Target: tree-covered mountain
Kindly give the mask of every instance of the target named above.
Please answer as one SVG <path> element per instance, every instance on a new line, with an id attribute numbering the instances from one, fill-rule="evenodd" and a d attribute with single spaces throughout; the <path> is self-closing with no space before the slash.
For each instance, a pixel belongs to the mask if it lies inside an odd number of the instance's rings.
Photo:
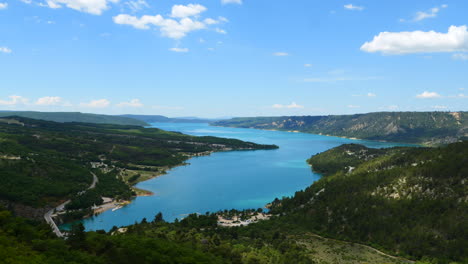
<path id="1" fill-rule="evenodd" d="M 124 117 L 140 120 L 143 121 L 147 123 L 209 123 L 220 120 L 215 119 L 211 119 L 195 118 L 196 117 L 190 118 L 189 117 L 183 118 L 185 117 L 179 118 L 170 118 L 165 116 L 159 115 L 137 115 L 128 114 L 124 115 L 120 115 Z"/>
<path id="2" fill-rule="evenodd" d="M 297 192 L 294 197 L 275 200 L 272 204 L 271 213 L 283 215 L 272 223 L 297 232 L 315 232 L 329 237 L 368 244 L 391 253 L 418 260 L 422 259 L 434 263 L 449 263 L 453 261 L 460 263 L 468 263 L 468 191 L 468 140 L 439 148 L 417 148 L 403 147 L 376 150 L 353 144 L 340 146 L 314 156 L 308 161 L 314 169 L 326 176 L 305 190 Z"/>
<path id="3" fill-rule="evenodd" d="M 191 156 L 208 154 L 213 151 L 268 149 L 278 148 L 273 145 L 263 145 L 237 140 L 212 137 L 196 137 L 173 132 L 169 132 L 155 128 L 145 128 L 138 126 L 127 126 L 104 124 L 76 123 L 61 123 L 17 117 L 0 118 L 0 199 L 33 207 L 42 207 L 55 204 L 87 188 L 91 183 L 93 178 L 91 172 L 95 173 L 100 179 L 96 188 L 84 197 L 88 197 L 88 205 L 92 205 L 96 197 L 105 196 L 111 197 L 120 196 L 127 198 L 133 194 L 129 187 L 136 182 L 135 176 L 147 171 L 158 173 L 169 167 L 181 164 Z"/>
<path id="4" fill-rule="evenodd" d="M 0 117 L 17 116 L 35 119 L 58 122 L 64 123 L 65 122 L 97 123 L 98 124 L 108 124 L 127 125 L 144 126 L 148 125 L 146 122 L 128 117 L 120 116 L 105 115 L 85 113 L 75 112 L 47 112 L 25 111 L 0 111 Z"/>
<path id="5" fill-rule="evenodd" d="M 245 118 L 235 118 L 228 120 L 223 120 L 211 123 L 212 125 L 219 126 L 265 129 L 273 129 L 289 131 L 297 131 L 316 134 L 320 134 L 372 140 L 381 140 L 398 142 L 417 143 L 432 145 L 451 143 L 468 138 L 468 112 L 378 112 L 375 113 L 348 115 L 312 116 L 259 117 Z"/>

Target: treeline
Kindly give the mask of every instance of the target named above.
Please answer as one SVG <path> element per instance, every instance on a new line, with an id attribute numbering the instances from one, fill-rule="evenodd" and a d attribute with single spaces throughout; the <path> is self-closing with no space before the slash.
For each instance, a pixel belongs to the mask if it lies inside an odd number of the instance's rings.
<path id="1" fill-rule="evenodd" d="M 0 209 L 0 257 L 3 263 L 14 264 L 25 263 L 29 264 L 80 263 L 111 263 L 115 264 L 142 263 L 242 263 L 250 264 L 257 263 L 293 263 L 304 264 L 315 263 L 295 241 L 287 239 L 285 235 L 277 232 L 260 234 L 254 230 L 239 228 L 216 228 L 216 215 L 191 215 L 184 219 L 175 223 L 165 223 L 161 214 L 156 215 L 154 219 L 146 220 L 124 229 L 115 228 L 107 233 L 103 231 L 91 232 L 85 232 L 82 225 L 73 226 L 67 240 L 55 238 L 49 231 L 49 227 L 45 225 L 40 225 L 23 219 L 12 217 L 10 212 Z"/>

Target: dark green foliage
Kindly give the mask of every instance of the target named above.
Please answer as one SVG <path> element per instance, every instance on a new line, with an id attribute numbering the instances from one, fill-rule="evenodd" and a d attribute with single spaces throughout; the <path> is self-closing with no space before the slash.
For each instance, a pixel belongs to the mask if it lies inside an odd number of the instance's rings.
<path id="1" fill-rule="evenodd" d="M 216 216 L 212 215 L 203 216 L 191 215 L 179 222 L 174 224 L 162 222 L 152 223 L 144 222 L 128 227 L 126 233 L 119 233 L 115 227 L 109 234 L 101 231 L 95 232 L 85 232 L 82 224 L 74 225 L 67 240 L 55 238 L 49 231 L 49 227 L 14 217 L 7 211 L 0 209 L 0 258 L 2 263 L 17 264 L 45 263 L 59 264 L 66 263 L 101 264 L 108 263 L 116 264 L 139 263 L 143 264 L 162 263 L 297 263 L 314 263 L 295 242 L 287 239 L 281 233 L 275 236 L 265 233 L 262 237 L 257 235 L 251 236 L 255 232 L 249 229 L 229 228 L 216 228 Z"/>
<path id="2" fill-rule="evenodd" d="M 127 199 L 132 196 L 131 189 L 117 175 L 119 170 L 126 168 L 133 168 L 137 165 L 158 166 L 174 166 L 180 164 L 194 154 L 207 153 L 213 151 L 248 149 L 270 149 L 278 147 L 270 145 L 263 145 L 231 139 L 225 139 L 213 137 L 195 137 L 153 128 L 144 128 L 136 126 L 125 126 L 105 124 L 70 123 L 59 123 L 16 117 L 0 118 L 0 198 L 37 207 L 57 203 L 61 200 L 86 189 L 92 182 L 90 162 L 101 162 L 107 165 L 109 170 L 116 169 L 105 174 L 95 169 L 99 182 L 95 189 L 84 196 L 75 198 L 69 208 L 81 208 L 99 202 L 99 196 L 115 197 Z"/>
<path id="3" fill-rule="evenodd" d="M 423 143 L 434 145 L 454 142 L 458 140 L 466 138 L 466 128 L 468 125 L 468 112 L 463 112 L 379 112 L 375 113 L 348 115 L 326 116 L 306 116 L 272 117 L 236 118 L 228 120 L 223 120 L 212 123 L 217 126 L 241 127 L 248 128 L 288 130 L 295 130 L 308 133 L 359 138 L 373 140 L 383 140 L 396 142 Z"/>
<path id="4" fill-rule="evenodd" d="M 315 166 L 333 165 L 331 170 L 322 170 L 329 174 L 304 191 L 297 192 L 293 198 L 286 198 L 273 204 L 272 213 L 286 215 L 273 221 L 278 225 L 298 232 L 311 231 L 331 237 L 363 243 L 414 259 L 432 259 L 439 263 L 454 261 L 466 263 L 468 256 L 468 202 L 466 198 L 468 193 L 468 141 L 455 143 L 442 148 L 400 148 L 377 150 L 371 150 L 362 146 L 346 145 L 328 151 L 311 158 L 310 162 Z M 347 152 L 352 152 L 355 158 L 343 159 Z M 351 172 L 342 169 L 351 165 L 357 167 Z"/>

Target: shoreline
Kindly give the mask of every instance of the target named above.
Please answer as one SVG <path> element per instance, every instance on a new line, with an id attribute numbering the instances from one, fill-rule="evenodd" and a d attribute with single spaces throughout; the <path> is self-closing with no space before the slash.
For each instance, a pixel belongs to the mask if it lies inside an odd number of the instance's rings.
<path id="1" fill-rule="evenodd" d="M 367 139 L 352 137 L 340 136 L 327 134 L 319 133 L 313 133 L 296 130 L 270 129 L 272 128 L 266 129 L 251 127 L 244 127 L 224 126 L 211 125 L 208 122 L 209 126 L 227 128 L 251 129 L 267 131 L 287 132 L 290 133 L 301 133 L 306 134 L 323 136 L 339 138 L 347 139 L 352 140 L 356 140 L 374 142 L 386 143 L 403 144 L 414 146 L 427 147 L 432 147 L 434 146 L 429 144 L 423 143 L 419 143 L 399 142 L 383 140 L 377 140 Z"/>

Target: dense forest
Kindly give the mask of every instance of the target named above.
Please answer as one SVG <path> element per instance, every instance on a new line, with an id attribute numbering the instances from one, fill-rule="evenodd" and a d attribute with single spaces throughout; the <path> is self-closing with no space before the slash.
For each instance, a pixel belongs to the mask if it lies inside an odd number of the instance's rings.
<path id="1" fill-rule="evenodd" d="M 265 129 L 273 129 L 289 131 L 297 131 L 309 133 L 373 140 L 381 140 L 397 142 L 416 143 L 421 143 L 429 145 L 434 145 L 451 143 L 468 138 L 468 112 L 377 112 L 375 113 L 348 115 L 312 116 L 259 117 L 235 118 L 228 120 L 223 120 L 211 123 L 212 125 L 219 126 Z"/>
<path id="2" fill-rule="evenodd" d="M 271 213 L 285 215 L 273 221 L 285 228 L 299 232 L 309 231 L 335 238 L 368 244 L 392 253 L 414 259 L 421 259 L 438 263 L 448 263 L 452 261 L 468 263 L 468 166 L 468 140 L 439 148 L 396 148 L 376 150 L 357 145 L 344 145 L 312 157 L 309 161 L 313 168 L 326 176 L 305 190 L 297 192 L 294 197 L 272 202 Z"/>
<path id="3" fill-rule="evenodd" d="M 238 211 L 234 210 L 200 215 L 193 214 L 172 223 L 166 223 L 162 214 L 127 227 L 115 227 L 108 232 L 100 231 L 86 232 L 81 224 L 74 225 L 65 240 L 55 237 L 48 225 L 16 216 L 9 208 L 0 208 L 0 259 L 5 263 L 266 263 L 409 263 L 413 260 L 424 264 L 468 263 L 468 185 L 468 140 L 436 148 L 412 147 L 398 147 L 386 149 L 373 149 L 355 144 L 343 145 L 311 157 L 308 161 L 313 169 L 325 176 L 305 190 L 296 192 L 294 196 L 273 200 L 269 207 L 270 218 L 246 226 L 226 227 L 220 226 L 218 216 L 244 218 L 256 210 Z M 262 145 L 236 140 L 211 137 L 195 137 L 153 128 L 104 124 L 60 123 L 18 117 L 0 118 L 0 199 L 37 207 L 56 204 L 67 198 L 73 198 L 66 208 L 73 212 L 100 203 L 102 196 L 127 198 L 135 193 L 129 186 L 141 177 L 139 173 L 155 171 L 184 162 L 188 157 L 217 151 L 253 149 L 275 149 L 275 145 Z M 87 188 L 93 180 L 93 173 L 99 180 L 96 187 L 81 194 L 76 194 Z M 130 171 L 139 171 L 124 177 Z"/>
<path id="4" fill-rule="evenodd" d="M 153 128 L 144 128 L 137 126 L 127 126 L 103 124 L 75 123 L 60 123 L 17 117 L 0 118 L 0 199 L 37 207 L 55 204 L 71 195 L 86 189 L 92 182 L 91 171 L 99 176 L 100 181 L 95 189 L 86 194 L 88 202 L 95 201 L 95 197 L 107 195 L 114 197 L 118 195 L 128 197 L 131 193 L 129 187 L 119 178 L 123 172 L 134 170 L 157 170 L 161 167 L 169 167 L 181 164 L 191 156 L 207 154 L 214 151 L 268 149 L 278 148 L 272 145 L 260 145 L 233 139 L 225 139 L 213 137 L 195 137 Z"/>
<path id="5" fill-rule="evenodd" d="M 48 112 L 26 111 L 0 111 L 0 117 L 16 116 L 49 121 L 60 122 L 62 123 L 67 122 L 95 123 L 100 124 L 108 124 L 127 125 L 144 126 L 148 125 L 146 122 L 128 117 L 123 116 L 119 116 L 105 115 L 85 113 L 75 112 Z"/>

